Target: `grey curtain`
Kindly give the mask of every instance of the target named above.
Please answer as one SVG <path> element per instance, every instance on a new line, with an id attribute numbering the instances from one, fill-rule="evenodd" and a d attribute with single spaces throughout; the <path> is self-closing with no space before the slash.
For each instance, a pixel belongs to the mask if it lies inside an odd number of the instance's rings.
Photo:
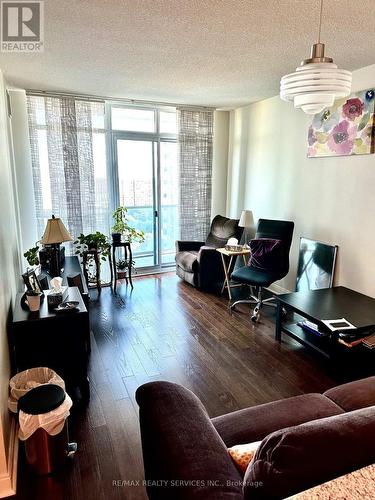
<path id="1" fill-rule="evenodd" d="M 180 179 L 180 224 L 182 240 L 205 240 L 209 232 L 211 215 L 212 164 L 213 118 L 213 110 L 199 110 L 179 108 L 177 112 Z"/>
<path id="2" fill-rule="evenodd" d="M 42 97 L 29 95 L 27 99 L 31 148 L 31 154 L 38 229 L 38 234 L 42 236 L 48 218 L 53 214 L 61 218 L 74 238 L 79 234 L 100 231 L 108 234 L 109 224 L 108 215 L 109 211 L 106 166 L 104 115 L 104 103 L 84 101 L 61 97 Z"/>

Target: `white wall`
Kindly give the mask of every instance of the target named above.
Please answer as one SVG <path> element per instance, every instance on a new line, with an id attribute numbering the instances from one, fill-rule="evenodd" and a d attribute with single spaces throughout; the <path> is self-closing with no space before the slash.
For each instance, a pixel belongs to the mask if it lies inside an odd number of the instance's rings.
<path id="1" fill-rule="evenodd" d="M 294 289 L 299 237 L 303 236 L 338 244 L 339 250 L 335 284 L 343 285 L 375 297 L 375 204 L 374 199 L 375 177 L 375 155 L 351 157 L 307 158 L 307 131 L 311 119 L 291 104 L 283 102 L 277 96 L 231 112 L 228 175 L 227 212 L 230 216 L 238 216 L 242 208 L 253 209 L 254 218 L 269 218 L 293 220 L 295 224 L 294 240 L 291 252 L 291 272 L 279 285 L 290 290 Z M 375 65 L 353 72 L 353 91 L 375 87 Z"/>
<path id="2" fill-rule="evenodd" d="M 226 211 L 227 174 L 228 145 L 229 121 L 229 112 L 225 111 L 214 111 L 214 118 L 213 151 L 212 183 L 212 193 L 211 212 L 213 218 L 216 214 L 225 215 Z"/>
<path id="3" fill-rule="evenodd" d="M 0 71 L 0 206 L 0 332 L 0 496 L 10 495 L 14 487 L 15 476 L 11 477 L 14 464 L 12 453 L 12 446 L 14 442 L 14 437 L 7 407 L 8 387 L 10 372 L 9 355 L 7 337 L 7 321 L 9 312 L 17 290 L 17 285 L 20 274 L 16 216 L 14 197 L 14 188 L 12 176 L 12 169 L 8 126 L 9 122 L 7 112 L 5 88 L 3 77 Z"/>

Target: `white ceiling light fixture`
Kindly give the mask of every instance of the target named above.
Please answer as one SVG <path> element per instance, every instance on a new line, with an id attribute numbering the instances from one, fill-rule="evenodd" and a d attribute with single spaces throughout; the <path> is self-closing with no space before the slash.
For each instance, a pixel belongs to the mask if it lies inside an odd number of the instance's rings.
<path id="1" fill-rule="evenodd" d="M 296 72 L 283 76 L 280 83 L 280 96 L 282 100 L 289 101 L 294 101 L 294 108 L 300 108 L 307 114 L 316 114 L 333 105 L 335 99 L 349 96 L 351 89 L 352 75 L 350 71 L 340 69 L 333 63 L 333 59 L 324 56 L 325 44 L 320 42 L 323 6 L 323 0 L 320 1 L 320 15 L 318 35 L 318 42 L 312 46 L 310 58 L 302 61 Z"/>

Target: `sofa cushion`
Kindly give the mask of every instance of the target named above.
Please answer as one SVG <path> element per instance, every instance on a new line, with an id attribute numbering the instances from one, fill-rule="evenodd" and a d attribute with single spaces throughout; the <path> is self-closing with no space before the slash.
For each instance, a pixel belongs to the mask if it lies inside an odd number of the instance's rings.
<path id="1" fill-rule="evenodd" d="M 320 394 L 306 394 L 256 406 L 233 412 L 229 414 L 213 418 L 212 422 L 228 448 L 238 444 L 243 444 L 256 441 L 261 440 L 270 433 L 280 429 L 312 420 L 333 415 L 344 413 L 343 410 L 329 399 Z"/>
<path id="2" fill-rule="evenodd" d="M 375 405 L 375 376 L 374 376 L 337 386 L 325 392 L 324 395 L 334 402 L 346 411 L 350 411 Z"/>
<path id="3" fill-rule="evenodd" d="M 224 217 L 220 215 L 216 215 L 212 221 L 211 226 L 210 232 L 206 240 L 206 245 L 217 248 L 223 247 L 227 243 L 228 239 L 234 237 L 239 240 L 242 234 L 242 228 L 238 227 L 239 220 L 235 219 L 231 219 Z"/>
<path id="4" fill-rule="evenodd" d="M 309 422 L 296 426 L 283 429 L 273 433 L 264 439 L 248 468 L 244 478 L 244 497 L 250 499 L 275 499 L 284 498 L 311 487 L 375 462 L 375 406 Z"/>
<path id="5" fill-rule="evenodd" d="M 181 251 L 176 254 L 176 261 L 177 265 L 187 272 L 195 272 L 198 268 L 199 264 L 197 258 L 198 260 L 198 253 L 200 252 L 194 251 Z"/>

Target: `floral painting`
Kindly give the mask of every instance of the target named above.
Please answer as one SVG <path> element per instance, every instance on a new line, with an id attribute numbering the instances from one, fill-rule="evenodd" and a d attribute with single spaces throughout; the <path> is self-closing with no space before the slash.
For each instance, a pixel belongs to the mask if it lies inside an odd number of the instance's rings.
<path id="1" fill-rule="evenodd" d="M 348 98 L 337 100 L 333 106 L 314 116 L 313 120 L 308 132 L 308 157 L 343 156 L 375 153 L 375 89 L 369 89 L 352 95 Z"/>

